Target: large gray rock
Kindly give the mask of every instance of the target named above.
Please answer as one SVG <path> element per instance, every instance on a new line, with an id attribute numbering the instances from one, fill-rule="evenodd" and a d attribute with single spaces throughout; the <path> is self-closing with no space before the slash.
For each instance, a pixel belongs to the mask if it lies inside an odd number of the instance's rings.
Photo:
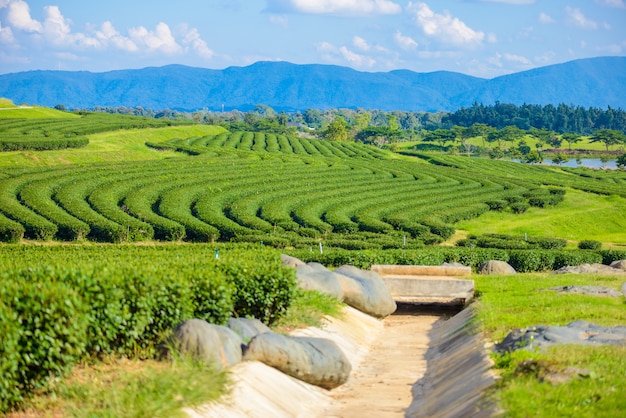
<path id="1" fill-rule="evenodd" d="M 175 328 L 169 343 L 169 346 L 184 356 L 191 356 L 197 360 L 216 365 L 220 370 L 234 365 L 242 361 L 242 348 L 244 345 L 242 338 L 233 331 L 226 327 L 212 324 L 200 319 L 192 319 L 184 322 Z"/>
<path id="2" fill-rule="evenodd" d="M 548 288 L 545 290 L 551 290 L 555 291 L 559 293 L 576 294 L 580 294 L 594 296 L 606 297 L 610 297 L 614 298 L 623 296 L 621 292 L 615 289 L 602 286 L 588 286 L 584 285 L 580 286 L 574 285 L 566 285 L 564 286 L 560 286 Z"/>
<path id="3" fill-rule="evenodd" d="M 338 299 L 343 300 L 343 291 L 339 282 L 337 275 L 320 264 L 318 263 L 309 263 L 304 265 L 300 265 L 296 267 L 296 279 L 298 287 L 305 290 L 313 290 L 336 297 Z"/>
<path id="4" fill-rule="evenodd" d="M 585 263 L 578 266 L 566 266 L 554 271 L 554 273 L 559 274 L 622 274 L 626 274 L 626 270 L 621 270 L 623 269 L 613 267 L 598 263 L 590 264 Z"/>
<path id="5" fill-rule="evenodd" d="M 482 264 L 478 270 L 478 274 L 491 274 L 500 275 L 517 274 L 514 268 L 506 262 L 498 260 L 491 260 Z"/>
<path id="6" fill-rule="evenodd" d="M 232 317 L 228 319 L 227 326 L 230 329 L 240 336 L 244 341 L 248 341 L 257 335 L 266 332 L 271 332 L 270 328 L 259 320 L 255 318 L 234 318 Z"/>
<path id="7" fill-rule="evenodd" d="M 502 353 L 513 351 L 520 349 L 533 349 L 538 348 L 542 349 L 557 344 L 598 345 L 626 345 L 626 326 L 604 327 L 585 321 L 576 321 L 564 326 L 536 326 L 525 328 L 517 329 L 508 334 L 506 338 L 499 344 L 494 347 L 495 351 Z"/>
<path id="8" fill-rule="evenodd" d="M 260 334 L 253 338 L 245 349 L 244 361 L 259 361 L 277 369 L 288 375 L 313 385 L 319 386 L 326 389 L 332 389 L 343 384 L 348 380 L 351 369 L 351 365 L 344 353 L 333 341 L 320 338 L 289 336 L 271 332 Z"/>
<path id="9" fill-rule="evenodd" d="M 393 297 L 389 289 L 380 276 L 375 272 L 367 270 L 362 270 L 350 265 L 345 265 L 336 269 L 334 273 L 338 275 L 339 282 L 343 291 L 343 299 L 345 303 L 365 313 L 378 318 L 383 318 L 396 311 L 397 307 Z"/>
<path id="10" fill-rule="evenodd" d="M 301 265 L 305 265 L 306 263 L 302 261 L 295 257 L 290 256 L 285 254 L 281 254 L 281 260 L 283 264 L 284 265 L 290 267 L 297 267 Z"/>
<path id="11" fill-rule="evenodd" d="M 610 267 L 617 269 L 624 270 L 626 270 L 626 260 L 614 260 L 610 265 Z"/>

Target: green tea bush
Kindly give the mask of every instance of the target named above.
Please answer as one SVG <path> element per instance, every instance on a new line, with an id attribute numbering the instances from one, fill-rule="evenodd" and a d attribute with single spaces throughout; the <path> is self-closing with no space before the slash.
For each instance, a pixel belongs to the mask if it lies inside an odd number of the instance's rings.
<path id="1" fill-rule="evenodd" d="M 224 256 L 220 255 L 217 264 L 217 268 L 224 273 L 228 281 L 232 283 L 236 289 L 233 296 L 234 314 L 239 317 L 254 317 L 267 324 L 271 324 L 282 316 L 290 305 L 296 287 L 295 282 L 295 271 L 283 265 L 276 252 L 270 249 L 259 249 L 255 251 L 242 252 L 232 248 Z"/>
<path id="2" fill-rule="evenodd" d="M 510 204 L 511 211 L 516 214 L 520 214 L 524 213 L 529 209 L 530 205 L 528 202 L 524 201 L 520 202 L 514 202 Z"/>
<path id="3" fill-rule="evenodd" d="M 544 250 L 513 250 L 509 252 L 509 259 L 508 263 L 518 272 L 539 272 L 552 270 L 555 263 L 555 252 Z"/>
<path id="4" fill-rule="evenodd" d="M 601 242 L 594 240 L 581 240 L 578 244 L 578 248 L 584 250 L 599 250 L 602 246 Z"/>
<path id="5" fill-rule="evenodd" d="M 489 207 L 490 210 L 495 211 L 501 211 L 505 209 L 508 205 L 508 203 L 504 200 L 492 200 L 485 202 Z"/>
<path id="6" fill-rule="evenodd" d="M 600 253 L 593 251 L 571 250 L 565 251 L 559 251 L 555 253 L 555 259 L 553 269 L 557 269 L 568 266 L 577 266 L 586 263 L 591 264 L 598 263 L 602 263 L 602 256 Z"/>
<path id="7" fill-rule="evenodd" d="M 2 335 L 2 344 L 0 344 L 0 413 L 7 411 L 11 407 L 19 403 L 23 399 L 19 389 L 18 372 L 20 363 L 19 348 L 20 335 L 22 331 L 18 319 L 16 312 L 0 302 L 0 335 Z"/>
<path id="8" fill-rule="evenodd" d="M 35 390 L 44 387 L 51 377 L 63 375 L 84 355 L 87 337 L 86 333 L 88 320 L 86 307 L 78 294 L 68 286 L 62 283 L 46 283 L 38 279 L 39 272 L 30 272 L 19 280 L 3 277 L 0 295 L 6 306 L 16 314 L 20 329 L 17 351 L 19 359 L 16 379 L 19 395 L 12 393 L 10 403 L 19 403 Z"/>
<path id="9" fill-rule="evenodd" d="M 602 257 L 602 263 L 608 265 L 609 265 L 614 261 L 616 261 L 626 259 L 626 250 L 615 250 L 609 249 L 611 250 L 600 250 L 599 252 Z"/>

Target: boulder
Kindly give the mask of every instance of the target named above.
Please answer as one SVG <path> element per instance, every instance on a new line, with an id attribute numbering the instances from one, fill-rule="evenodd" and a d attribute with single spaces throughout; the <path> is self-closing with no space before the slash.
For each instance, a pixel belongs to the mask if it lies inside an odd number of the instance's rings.
<path id="1" fill-rule="evenodd" d="M 318 263 L 309 263 L 307 264 L 296 266 L 296 279 L 298 287 L 305 290 L 315 290 L 335 297 L 341 300 L 343 297 L 343 291 L 339 282 L 337 275 L 320 264 Z"/>
<path id="2" fill-rule="evenodd" d="M 248 341 L 257 335 L 266 332 L 271 332 L 270 328 L 259 320 L 255 318 L 234 318 L 230 317 L 227 323 L 227 327 L 233 331 L 241 337 L 244 341 Z"/>
<path id="3" fill-rule="evenodd" d="M 626 259 L 624 260 L 617 260 L 613 261 L 610 265 L 610 267 L 617 269 L 624 270 L 626 270 Z"/>
<path id="4" fill-rule="evenodd" d="M 498 260 L 491 260 L 486 262 L 481 265 L 478 271 L 479 274 L 491 274 L 500 275 L 517 274 L 514 268 L 506 262 Z"/>
<path id="5" fill-rule="evenodd" d="M 367 270 L 362 270 L 350 265 L 345 265 L 336 269 L 334 273 L 338 275 L 338 279 L 343 292 L 343 299 L 345 303 L 365 313 L 378 318 L 383 318 L 394 312 L 397 308 L 395 301 L 389 289 L 380 276 L 375 272 Z"/>
<path id="6" fill-rule="evenodd" d="M 320 338 L 288 336 L 272 332 L 258 335 L 251 340 L 245 349 L 244 356 L 244 361 L 259 361 L 301 381 L 327 389 L 333 389 L 343 384 L 348 380 L 351 369 L 351 365 L 344 353 L 332 340 Z"/>
<path id="7" fill-rule="evenodd" d="M 626 282 L 624 283 L 623 284 L 621 290 L 623 295 L 626 297 Z"/>
<path id="8" fill-rule="evenodd" d="M 296 267 L 307 264 L 297 258 L 285 254 L 281 254 L 281 260 L 283 264 L 284 265 L 290 267 Z"/>
<path id="9" fill-rule="evenodd" d="M 184 322 L 176 327 L 168 345 L 184 356 L 190 355 L 197 360 L 216 365 L 220 370 L 234 365 L 242 361 L 242 348 L 244 345 L 242 338 L 233 331 L 226 327 L 212 324 L 200 319 L 192 319 Z"/>
<path id="10" fill-rule="evenodd" d="M 603 327 L 586 321 L 575 321 L 565 326 L 536 326 L 525 328 L 517 329 L 508 334 L 502 342 L 494 346 L 495 351 L 501 353 L 514 351 L 520 349 L 527 349 L 531 350 L 537 348 L 543 349 L 549 346 L 557 344 L 598 345 L 626 345 L 626 326 Z"/>
<path id="11" fill-rule="evenodd" d="M 623 294 L 615 289 L 602 286 L 585 286 L 567 285 L 563 286 L 552 287 L 544 290 L 551 290 L 555 291 L 559 293 L 578 294 L 605 297 L 610 297 L 614 298 L 623 296 L 621 295 Z"/>
<path id="12" fill-rule="evenodd" d="M 566 273 L 575 274 L 626 274 L 626 270 L 624 270 L 617 268 L 598 263 L 590 264 L 585 263 L 578 266 L 565 266 L 553 272 L 559 274 L 568 274 Z"/>

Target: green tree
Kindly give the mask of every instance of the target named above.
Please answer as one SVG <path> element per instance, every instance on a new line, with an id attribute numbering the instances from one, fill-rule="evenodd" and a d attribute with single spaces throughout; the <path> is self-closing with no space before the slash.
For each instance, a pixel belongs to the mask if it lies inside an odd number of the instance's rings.
<path id="1" fill-rule="evenodd" d="M 622 170 L 626 170 L 626 153 L 624 153 L 617 157 L 616 162 L 618 168 Z"/>
<path id="2" fill-rule="evenodd" d="M 338 115 L 328 126 L 324 133 L 324 138 L 331 141 L 346 142 L 348 138 L 348 125 L 344 118 Z"/>
<path id="3" fill-rule="evenodd" d="M 568 143 L 569 147 L 570 151 L 573 143 L 574 144 L 575 144 L 581 141 L 582 141 L 582 139 L 580 135 L 573 133 L 566 133 L 561 136 L 562 139 Z"/>
<path id="4" fill-rule="evenodd" d="M 552 158 L 552 163 L 559 165 L 563 163 L 565 163 L 569 161 L 569 158 L 564 154 L 560 153 L 556 153 Z"/>
<path id="5" fill-rule="evenodd" d="M 539 163 L 543 162 L 543 156 L 536 150 L 531 150 L 524 158 L 524 162 L 531 164 L 535 163 Z"/>
<path id="6" fill-rule="evenodd" d="M 626 136 L 621 132 L 616 130 L 606 129 L 602 129 L 594 132 L 590 139 L 590 142 L 601 142 L 605 144 L 607 152 L 610 146 L 615 145 L 626 142 Z"/>

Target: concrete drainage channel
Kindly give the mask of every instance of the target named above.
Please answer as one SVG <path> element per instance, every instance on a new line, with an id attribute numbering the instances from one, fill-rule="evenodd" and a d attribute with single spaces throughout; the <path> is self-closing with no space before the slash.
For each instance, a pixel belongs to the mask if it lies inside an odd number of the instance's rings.
<path id="1" fill-rule="evenodd" d="M 328 318 L 324 328 L 308 328 L 295 331 L 293 335 L 325 338 L 334 341 L 348 357 L 352 365 L 352 372 L 347 383 L 330 391 L 305 383 L 258 362 L 243 362 L 231 368 L 234 384 L 231 395 L 217 404 L 186 411 L 192 417 L 387 417 L 449 417 L 490 416 L 495 413 L 495 407 L 487 401 L 482 393 L 494 383 L 489 356 L 475 327 L 471 308 L 463 309 L 463 305 L 473 297 L 473 280 L 449 278 L 450 268 L 429 269 L 426 275 L 415 266 L 410 270 L 399 270 L 394 266 L 374 266 L 374 270 L 386 281 L 398 303 L 398 311 L 381 321 L 350 307 L 345 308 L 342 318 Z M 445 295 L 445 283 L 436 282 L 464 280 L 451 286 L 452 294 Z M 392 286 L 387 280 L 402 281 L 405 287 Z M 458 276 L 468 277 L 466 271 Z M 424 287 L 415 281 L 424 281 Z"/>

